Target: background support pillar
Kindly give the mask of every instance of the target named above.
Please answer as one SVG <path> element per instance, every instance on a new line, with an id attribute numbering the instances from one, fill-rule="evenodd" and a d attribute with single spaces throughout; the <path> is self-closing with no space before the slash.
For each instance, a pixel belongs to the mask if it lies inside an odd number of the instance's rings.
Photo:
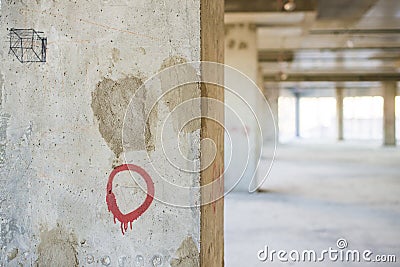
<path id="1" fill-rule="evenodd" d="M 295 96 L 295 129 L 296 137 L 300 137 L 300 94 L 299 92 L 295 92 L 294 94 Z"/>
<path id="2" fill-rule="evenodd" d="M 344 138 L 343 117 L 343 109 L 344 89 L 341 87 L 337 87 L 336 90 L 336 101 L 337 121 L 337 139 L 341 142 Z"/>
<path id="3" fill-rule="evenodd" d="M 384 133 L 384 146 L 396 146 L 396 139 L 395 132 L 396 134 L 395 125 L 395 99 L 396 95 L 397 85 L 396 81 L 388 81 L 383 83 L 384 110 L 384 123 L 383 127 Z"/>

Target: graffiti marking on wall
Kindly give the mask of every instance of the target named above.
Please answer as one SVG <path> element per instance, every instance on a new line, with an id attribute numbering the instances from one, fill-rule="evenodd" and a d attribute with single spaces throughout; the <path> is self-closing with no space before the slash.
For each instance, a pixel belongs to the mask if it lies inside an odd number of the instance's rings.
<path id="1" fill-rule="evenodd" d="M 106 202 L 108 206 L 108 210 L 112 212 L 114 216 L 114 223 L 116 223 L 116 219 L 121 222 L 121 230 L 123 235 L 128 227 L 129 222 L 131 230 L 133 221 L 139 218 L 149 207 L 153 201 L 155 189 L 154 188 L 154 184 L 151 178 L 147 172 L 140 167 L 132 164 L 123 164 L 113 169 L 109 177 L 107 185 Z M 118 173 L 123 171 L 130 171 L 138 173 L 145 181 L 147 186 L 147 194 L 146 198 L 142 204 L 136 209 L 124 215 L 120 210 L 117 204 L 116 198 L 112 190 L 112 184 L 115 177 Z"/>

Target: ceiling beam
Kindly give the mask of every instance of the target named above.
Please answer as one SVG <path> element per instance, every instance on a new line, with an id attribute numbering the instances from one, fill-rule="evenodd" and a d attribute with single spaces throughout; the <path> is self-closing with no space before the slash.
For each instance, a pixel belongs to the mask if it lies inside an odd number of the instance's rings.
<path id="1" fill-rule="evenodd" d="M 352 60 L 356 61 L 369 60 L 378 60 L 390 62 L 397 62 L 400 58 L 400 48 L 377 48 L 373 49 L 369 48 L 335 48 L 331 49 L 309 49 L 279 50 L 275 49 L 267 50 L 258 50 L 258 59 L 260 63 L 277 62 L 294 62 L 292 61 L 305 62 L 323 61 L 332 62 L 348 62 Z M 332 52 L 327 54 L 323 52 Z"/>
<path id="2" fill-rule="evenodd" d="M 262 51 L 258 52 L 258 58 L 259 62 L 281 62 L 285 61 L 286 62 L 290 62 L 294 60 L 294 52 L 289 50 L 285 51 L 270 51 L 272 52 L 266 51 Z"/>
<path id="3" fill-rule="evenodd" d="M 264 53 L 283 53 L 304 52 L 326 52 L 324 51 L 331 52 L 345 52 L 349 51 L 370 50 L 374 50 L 374 52 L 395 52 L 400 53 L 400 46 L 395 46 L 397 47 L 344 47 L 328 48 L 330 47 L 324 48 L 325 47 L 317 48 L 310 48 L 288 49 L 261 49 L 259 50 L 259 54 Z"/>
<path id="4" fill-rule="evenodd" d="M 308 32 L 312 35 L 332 35 L 349 34 L 353 35 L 358 34 L 366 35 L 367 34 L 400 34 L 400 29 L 313 29 Z"/>
<path id="5" fill-rule="evenodd" d="M 268 0 L 270 1 L 262 0 L 225 0 L 225 12 L 280 12 L 284 11 L 283 8 L 283 4 L 286 2 L 282 0 Z M 317 0 L 296 0 L 296 9 L 292 12 L 300 12 L 315 11 L 317 8 Z"/>
<path id="6" fill-rule="evenodd" d="M 267 82 L 321 82 L 330 82 L 363 81 L 400 81 L 400 73 L 294 73 L 286 74 L 285 79 L 281 80 L 279 75 L 271 75 L 273 74 L 264 75 L 264 81 Z"/>
<path id="7" fill-rule="evenodd" d="M 328 64 L 337 64 L 337 65 L 345 63 L 356 63 L 360 65 L 366 65 L 371 63 L 371 61 L 377 61 L 383 63 L 396 63 L 400 61 L 400 56 L 392 57 L 378 57 L 380 56 L 374 57 L 347 57 L 325 58 L 323 57 L 319 58 L 313 57 L 309 57 L 293 58 L 295 57 L 287 58 L 280 58 L 282 57 L 273 58 L 259 57 L 258 63 L 277 63 L 277 64 L 285 62 L 288 63 L 298 63 L 317 64 L 321 62 Z"/>
<path id="8" fill-rule="evenodd" d="M 362 17 L 367 11 L 377 3 L 377 0 L 318 0 L 318 19 L 324 19 L 349 20 L 356 21 Z"/>

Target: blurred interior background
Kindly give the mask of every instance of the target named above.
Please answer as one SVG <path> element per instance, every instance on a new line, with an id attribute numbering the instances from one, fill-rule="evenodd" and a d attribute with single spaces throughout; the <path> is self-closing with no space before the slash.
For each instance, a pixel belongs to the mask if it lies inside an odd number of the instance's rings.
<path id="1" fill-rule="evenodd" d="M 225 197 L 225 261 L 227 266 L 309 266 L 310 263 L 259 262 L 256 253 L 266 245 L 275 250 L 310 249 L 321 250 L 336 246 L 336 239 L 345 238 L 351 249 L 370 249 L 376 254 L 394 254 L 400 257 L 400 150 L 398 146 L 400 138 L 400 0 L 225 0 L 225 62 L 243 72 L 256 82 L 268 100 L 277 127 L 276 138 L 264 137 L 264 145 L 277 140 L 275 159 L 268 177 L 257 193 L 249 194 L 244 187 L 239 186 Z M 344 266 L 363 265 L 363 263 L 323 262 L 315 266 Z M 261 157 L 261 165 L 265 168 L 270 165 L 271 157 Z M 227 172 L 224 177 L 229 180 L 232 173 Z M 233 127 L 226 120 L 227 127 Z"/>

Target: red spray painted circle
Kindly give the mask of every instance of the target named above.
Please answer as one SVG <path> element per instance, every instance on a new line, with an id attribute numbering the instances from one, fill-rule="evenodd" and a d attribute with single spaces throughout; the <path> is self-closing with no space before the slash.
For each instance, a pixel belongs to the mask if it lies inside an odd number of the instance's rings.
<path id="1" fill-rule="evenodd" d="M 113 169 L 109 177 L 107 185 L 106 202 L 108 206 L 108 210 L 112 212 L 114 216 L 114 223 L 116 223 L 116 219 L 121 222 L 121 230 L 123 235 L 128 227 L 128 223 L 130 223 L 130 227 L 132 230 L 132 222 L 141 216 L 149 207 L 153 201 L 155 189 L 154 188 L 154 184 L 150 176 L 145 170 L 138 166 L 131 164 L 123 164 Z M 129 170 L 137 173 L 145 180 L 147 187 L 147 194 L 146 198 L 142 204 L 138 208 L 127 214 L 123 214 L 120 210 L 117 204 L 116 198 L 112 190 L 112 184 L 115 177 L 117 173 Z"/>

